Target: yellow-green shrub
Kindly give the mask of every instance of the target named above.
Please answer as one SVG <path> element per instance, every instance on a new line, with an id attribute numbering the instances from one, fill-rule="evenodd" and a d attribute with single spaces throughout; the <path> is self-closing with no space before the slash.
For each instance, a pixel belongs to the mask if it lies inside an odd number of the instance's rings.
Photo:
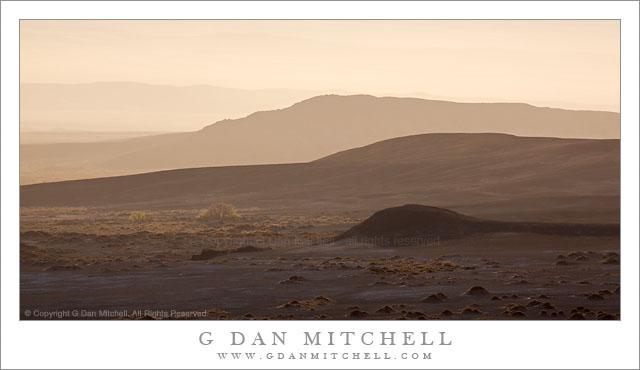
<path id="1" fill-rule="evenodd" d="M 222 220 L 235 219 L 240 217 L 236 209 L 233 205 L 218 202 L 213 204 L 207 209 L 203 211 L 198 215 L 197 219 L 203 221 L 211 221 Z"/>

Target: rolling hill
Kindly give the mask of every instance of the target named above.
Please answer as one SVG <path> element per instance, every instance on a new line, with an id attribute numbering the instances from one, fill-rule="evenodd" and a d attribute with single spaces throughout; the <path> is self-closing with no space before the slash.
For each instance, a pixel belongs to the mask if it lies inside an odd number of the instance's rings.
<path id="1" fill-rule="evenodd" d="M 342 209 L 377 210 L 406 203 L 419 203 L 448 208 L 465 214 L 508 220 L 575 222 L 618 222 L 620 202 L 620 141 L 615 139 L 606 140 L 523 137 L 501 134 L 426 134 L 391 139 L 334 154 L 308 163 L 217 167 L 184 169 L 125 176 L 21 186 L 21 206 L 89 206 L 136 209 L 204 207 L 215 201 L 230 202 L 239 207 L 258 207 L 267 209 L 314 210 Z"/>
<path id="2" fill-rule="evenodd" d="M 476 133 L 493 132 L 524 136 L 601 139 L 619 139 L 619 114 L 610 112 L 578 111 L 535 107 L 527 104 L 507 103 L 458 103 L 410 98 L 381 98 L 365 95 L 342 96 L 324 95 L 305 100 L 285 109 L 253 113 L 245 118 L 220 121 L 194 132 L 151 136 L 114 142 L 29 145 L 21 145 L 21 184 L 137 173 L 169 169 L 199 167 L 308 162 L 344 150 L 392 138 L 427 133 Z"/>

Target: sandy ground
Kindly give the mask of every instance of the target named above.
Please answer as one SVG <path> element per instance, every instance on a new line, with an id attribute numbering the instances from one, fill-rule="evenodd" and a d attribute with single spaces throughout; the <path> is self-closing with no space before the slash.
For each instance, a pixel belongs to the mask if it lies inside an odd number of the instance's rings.
<path id="1" fill-rule="evenodd" d="M 152 221 L 134 224 L 129 218 L 131 212 L 88 208 L 22 208 L 21 213 L 21 319 L 41 319 L 52 313 L 63 319 L 133 319 L 146 318 L 231 319 L 527 319 L 620 319 L 620 295 L 619 237 L 566 237 L 525 234 L 493 234 L 441 242 L 423 246 L 386 248 L 366 244 L 332 243 L 331 238 L 371 215 L 359 212 L 304 212 L 272 213 L 259 209 L 241 209 L 242 218 L 232 221 L 207 223 L 196 220 L 197 210 L 165 210 L 148 212 Z M 230 251 L 248 245 L 263 249 L 257 252 L 229 253 L 204 261 L 194 261 L 190 258 L 205 249 Z"/>

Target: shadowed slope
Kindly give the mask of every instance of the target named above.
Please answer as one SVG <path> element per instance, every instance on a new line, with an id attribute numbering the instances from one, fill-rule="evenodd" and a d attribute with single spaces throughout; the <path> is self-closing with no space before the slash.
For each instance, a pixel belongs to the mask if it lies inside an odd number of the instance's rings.
<path id="1" fill-rule="evenodd" d="M 310 163 L 185 169 L 128 176 L 21 186 L 21 206 L 91 206 L 164 208 L 208 206 L 212 202 L 222 201 L 241 207 L 339 209 L 376 210 L 404 203 L 428 203 L 483 217 L 510 215 L 508 219 L 547 220 L 551 213 L 561 220 L 617 222 L 619 215 L 619 140 L 596 140 L 529 138 L 498 134 L 427 134 L 393 139 L 336 154 Z"/>

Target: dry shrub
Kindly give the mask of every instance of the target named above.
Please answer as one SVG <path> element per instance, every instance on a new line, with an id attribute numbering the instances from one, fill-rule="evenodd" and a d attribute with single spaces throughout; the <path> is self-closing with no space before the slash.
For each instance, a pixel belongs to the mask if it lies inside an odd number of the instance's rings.
<path id="1" fill-rule="evenodd" d="M 142 223 L 151 221 L 152 217 L 148 214 L 143 212 L 137 211 L 131 214 L 129 218 L 131 222 L 138 223 Z"/>
<path id="2" fill-rule="evenodd" d="M 224 203 L 214 203 L 207 209 L 202 212 L 198 215 L 197 219 L 203 221 L 214 221 L 221 220 L 236 219 L 240 217 L 238 213 L 236 208 L 232 205 Z"/>

